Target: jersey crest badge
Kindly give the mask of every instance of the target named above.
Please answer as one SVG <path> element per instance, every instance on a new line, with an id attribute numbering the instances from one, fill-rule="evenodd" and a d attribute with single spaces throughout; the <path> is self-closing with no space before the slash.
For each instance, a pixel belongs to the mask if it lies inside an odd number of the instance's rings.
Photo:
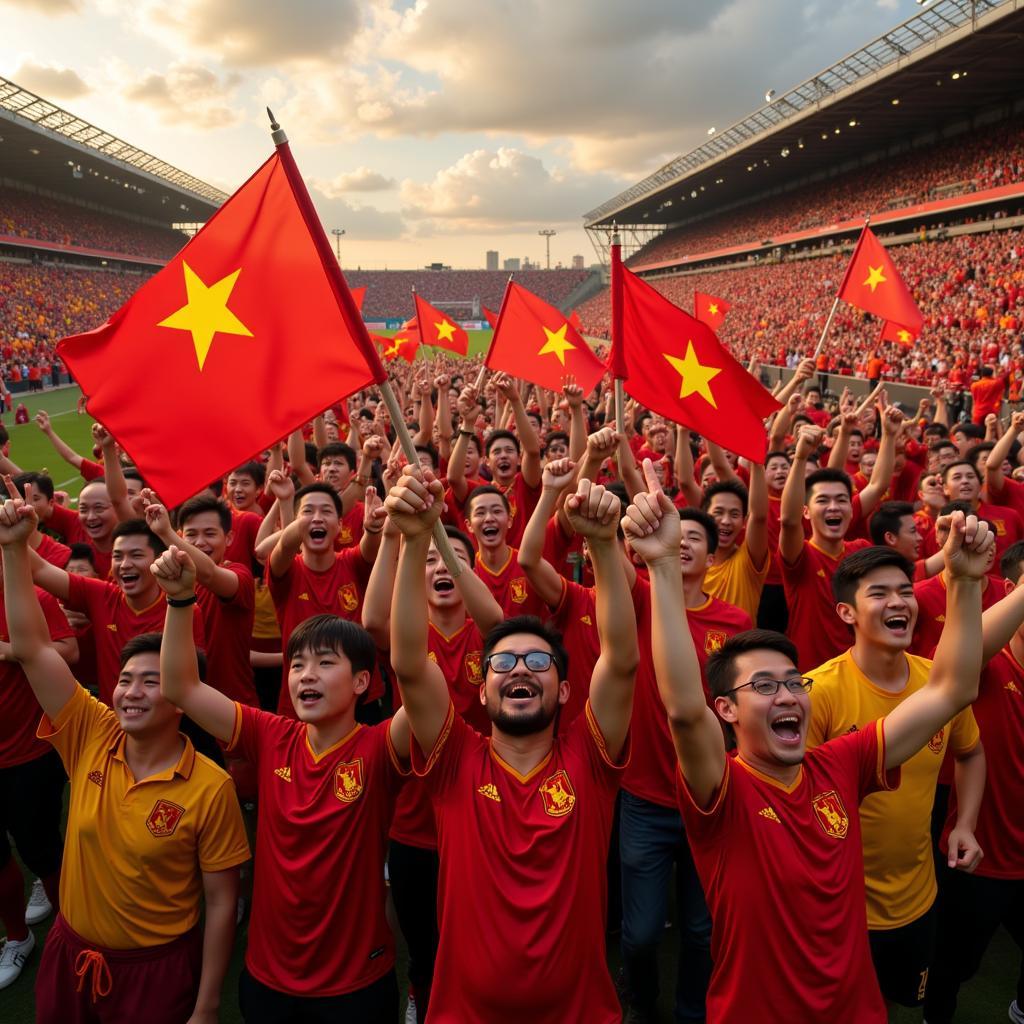
<path id="1" fill-rule="evenodd" d="M 173 834 L 185 811 L 184 807 L 160 798 L 155 804 L 146 821 L 146 825 L 153 836 L 160 838 L 167 837 Z"/>
<path id="2" fill-rule="evenodd" d="M 497 802 L 502 802 L 499 791 L 494 783 L 488 783 L 478 788 L 477 792 L 488 799 Z"/>
<path id="3" fill-rule="evenodd" d="M 997 536 L 1005 536 L 1006 532 L 1005 522 L 1002 518 L 992 520 L 995 524 Z"/>
<path id="4" fill-rule="evenodd" d="M 561 769 L 543 781 L 539 789 L 542 799 L 545 812 L 549 815 L 555 817 L 562 817 L 570 813 L 573 809 L 576 798 L 573 788 L 567 774 L 564 769 Z"/>
<path id="5" fill-rule="evenodd" d="M 345 583 L 338 589 L 338 597 L 345 611 L 350 613 L 355 611 L 359 603 L 359 597 L 357 589 L 354 583 Z"/>
<path id="6" fill-rule="evenodd" d="M 1012 680 L 1006 683 L 1005 688 L 1008 692 L 1013 693 L 1020 695 L 1021 691 L 1015 683 Z"/>
<path id="7" fill-rule="evenodd" d="M 342 525 L 339 535 L 339 541 L 341 544 L 346 546 L 352 544 L 353 536 L 351 529 L 346 525 Z"/>
<path id="8" fill-rule="evenodd" d="M 358 758 L 351 762 L 340 763 L 336 768 L 334 784 L 335 796 L 344 803 L 352 803 L 360 797 L 364 785 L 363 762 L 362 758 Z"/>
<path id="9" fill-rule="evenodd" d="M 107 626 L 108 630 L 115 633 L 119 631 L 116 623 L 108 623 Z"/>
<path id="10" fill-rule="evenodd" d="M 285 766 L 274 769 L 274 774 L 286 782 L 291 783 L 292 779 L 290 766 Z"/>
<path id="11" fill-rule="evenodd" d="M 766 819 L 777 823 L 781 823 L 781 821 L 774 809 L 770 805 L 761 809 L 758 814 Z"/>
<path id="12" fill-rule="evenodd" d="M 303 592 L 298 595 L 298 600 L 307 601 L 311 600 L 307 592 Z"/>
<path id="13" fill-rule="evenodd" d="M 467 678 L 469 682 L 475 685 L 479 684 L 483 681 L 482 660 L 482 651 L 471 651 L 466 654 L 464 661 Z"/>
<path id="14" fill-rule="evenodd" d="M 87 777 L 89 781 L 102 788 L 104 781 L 104 773 L 100 770 L 93 770 L 88 773 Z"/>
<path id="15" fill-rule="evenodd" d="M 849 819 L 839 795 L 834 789 L 813 797 L 812 805 L 817 819 L 825 834 L 833 838 L 842 839 L 846 837 L 849 829 Z"/>
<path id="16" fill-rule="evenodd" d="M 928 742 L 928 749 L 935 754 L 939 754 L 943 752 L 943 745 L 945 730 L 945 726 L 938 730 Z"/>
<path id="17" fill-rule="evenodd" d="M 510 591 L 512 600 L 517 603 L 521 604 L 525 602 L 527 598 L 527 585 L 525 577 L 518 577 L 510 580 Z"/>
<path id="18" fill-rule="evenodd" d="M 580 617 L 580 622 L 585 625 L 589 626 L 593 625 L 591 615 L 587 614 Z"/>
<path id="19" fill-rule="evenodd" d="M 824 570 L 825 569 L 819 568 L 817 571 L 817 575 L 823 579 L 827 578 L 826 577 L 826 574 Z"/>
<path id="20" fill-rule="evenodd" d="M 438 660 L 437 657 L 436 652 L 432 651 L 428 651 L 427 656 L 429 660 L 435 664 L 438 664 Z"/>
<path id="21" fill-rule="evenodd" d="M 709 655 L 714 653 L 722 648 L 727 639 L 727 635 L 724 631 L 718 630 L 707 630 L 705 635 L 704 646 L 705 653 Z"/>

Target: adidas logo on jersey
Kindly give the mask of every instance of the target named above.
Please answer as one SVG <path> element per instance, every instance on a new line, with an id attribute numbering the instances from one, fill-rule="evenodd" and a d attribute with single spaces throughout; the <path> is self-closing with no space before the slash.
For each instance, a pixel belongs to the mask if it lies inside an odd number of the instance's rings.
<path id="1" fill-rule="evenodd" d="M 777 814 L 771 806 L 766 806 L 758 812 L 760 816 L 777 823 L 781 823 L 781 821 Z"/>
<path id="2" fill-rule="evenodd" d="M 477 790 L 479 794 L 487 798 L 496 802 L 502 802 L 497 788 L 493 783 L 489 783 L 482 786 Z"/>
<path id="3" fill-rule="evenodd" d="M 281 778 L 283 780 L 289 783 L 292 782 L 290 766 L 283 766 L 285 767 L 280 767 L 274 770 L 274 774 Z"/>
<path id="4" fill-rule="evenodd" d="M 115 633 L 119 630 L 115 623 L 108 623 L 107 626 L 108 630 Z"/>
<path id="5" fill-rule="evenodd" d="M 1006 683 L 1005 688 L 1008 691 L 1020 695 L 1021 691 L 1017 685 L 1016 685 L 1012 680 Z"/>
<path id="6" fill-rule="evenodd" d="M 306 601 L 310 600 L 309 594 L 305 592 L 298 594 L 298 600 Z"/>
<path id="7" fill-rule="evenodd" d="M 88 780 L 102 788 L 104 781 L 104 773 L 99 770 L 91 770 L 87 776 Z"/>
<path id="8" fill-rule="evenodd" d="M 592 626 L 592 620 L 589 614 L 581 617 L 580 622 L 588 626 Z"/>

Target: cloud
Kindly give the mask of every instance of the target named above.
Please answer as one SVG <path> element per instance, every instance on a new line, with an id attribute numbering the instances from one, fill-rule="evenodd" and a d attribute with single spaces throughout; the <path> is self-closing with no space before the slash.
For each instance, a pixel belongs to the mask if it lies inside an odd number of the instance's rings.
<path id="1" fill-rule="evenodd" d="M 309 187 L 311 196 L 322 223 L 327 231 L 337 228 L 344 229 L 349 240 L 367 241 L 396 240 L 405 234 L 405 226 L 402 216 L 397 212 L 380 210 L 373 206 L 351 203 L 337 195 L 324 194 L 314 181 L 309 181 Z"/>
<path id="2" fill-rule="evenodd" d="M 90 93 L 90 88 L 74 70 L 46 64 L 37 63 L 31 60 L 25 60 L 12 76 L 17 83 L 37 93 L 45 99 L 73 99 Z"/>
<path id="3" fill-rule="evenodd" d="M 207 68 L 193 64 L 179 63 L 170 65 L 165 74 L 149 71 L 140 79 L 125 85 L 122 91 L 126 99 L 153 109 L 164 124 L 185 125 L 208 130 L 232 124 L 239 119 L 239 112 L 229 103 L 231 95 L 240 82 L 239 75 L 229 75 L 223 80 Z"/>
<path id="4" fill-rule="evenodd" d="M 7 4 L 24 9 L 26 8 L 43 12 L 45 14 L 53 14 L 62 15 L 79 11 L 82 7 L 81 0 L 0 0 L 0 5 Z"/>
<path id="5" fill-rule="evenodd" d="M 328 181 L 315 180 L 316 187 L 327 196 L 335 196 L 348 193 L 360 193 L 386 191 L 395 189 L 398 183 L 395 179 L 387 177 L 366 167 L 361 167 L 353 171 L 341 174 Z"/>

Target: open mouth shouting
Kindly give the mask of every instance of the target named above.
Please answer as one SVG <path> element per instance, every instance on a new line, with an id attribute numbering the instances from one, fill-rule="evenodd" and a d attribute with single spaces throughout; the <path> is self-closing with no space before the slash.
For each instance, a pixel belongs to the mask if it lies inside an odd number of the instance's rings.
<path id="1" fill-rule="evenodd" d="M 516 680 L 507 683 L 501 690 L 501 696 L 504 701 L 508 701 L 514 704 L 526 703 L 541 696 L 542 691 L 539 685 L 528 680 Z"/>
<path id="2" fill-rule="evenodd" d="M 481 534 L 483 541 L 492 544 L 496 543 L 500 538 L 501 531 L 499 526 L 495 524 L 486 524 L 481 529 Z"/>
<path id="3" fill-rule="evenodd" d="M 318 525 L 310 526 L 308 533 L 309 540 L 317 544 L 322 543 L 327 539 L 327 530 L 325 527 Z"/>
<path id="4" fill-rule="evenodd" d="M 883 626 L 889 631 L 902 638 L 907 636 L 910 624 L 910 615 L 901 612 L 889 615 L 883 618 Z"/>
<path id="5" fill-rule="evenodd" d="M 305 686 L 300 688 L 297 693 L 297 698 L 301 707 L 308 708 L 315 707 L 319 701 L 323 699 L 323 693 L 312 687 Z"/>
<path id="6" fill-rule="evenodd" d="M 775 717 L 769 724 L 774 735 L 784 745 L 790 747 L 798 747 L 802 739 L 801 718 L 798 714 L 791 712 L 785 712 Z"/>
<path id="7" fill-rule="evenodd" d="M 432 588 L 434 593 L 440 595 L 452 594 L 455 590 L 454 582 L 448 577 L 440 577 L 433 580 Z"/>
<path id="8" fill-rule="evenodd" d="M 841 529 L 843 524 L 844 516 L 842 512 L 834 511 L 836 512 L 826 512 L 823 518 L 824 523 L 826 528 L 831 531 L 837 531 Z"/>

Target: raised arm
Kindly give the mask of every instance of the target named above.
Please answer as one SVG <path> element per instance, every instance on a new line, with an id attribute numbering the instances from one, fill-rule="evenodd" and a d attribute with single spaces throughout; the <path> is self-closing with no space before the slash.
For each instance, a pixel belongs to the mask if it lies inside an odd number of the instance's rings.
<path id="1" fill-rule="evenodd" d="M 985 484 L 989 495 L 1002 491 L 1005 481 L 1002 465 L 1008 459 L 1013 443 L 1024 429 L 1024 412 L 1019 411 L 1012 414 L 1009 427 L 995 445 L 988 455 L 985 466 Z"/>
<path id="2" fill-rule="evenodd" d="M 623 520 L 623 527 L 631 546 L 644 560 L 649 569 L 652 609 L 652 655 L 659 693 L 667 714 L 676 754 L 688 787 L 696 803 L 703 808 L 710 804 L 723 779 L 726 755 L 722 729 L 705 699 L 699 664 L 687 620 L 679 561 L 680 525 L 678 513 L 662 491 L 649 461 L 644 460 L 649 492 L 637 496 Z"/>
<path id="3" fill-rule="evenodd" d="M 804 425 L 799 434 L 791 468 L 784 486 L 780 504 L 780 524 L 779 551 L 785 561 L 790 564 L 795 563 L 802 552 L 804 543 L 803 514 L 806 498 L 806 466 L 808 458 L 819 446 L 823 433 L 822 428 Z"/>
<path id="4" fill-rule="evenodd" d="M 138 517 L 130 505 L 127 486 L 114 437 L 99 422 L 92 425 L 92 437 L 100 448 L 104 469 L 104 476 L 109 498 L 119 522 Z"/>
<path id="5" fill-rule="evenodd" d="M 301 429 L 293 431 L 288 437 L 287 444 L 288 457 L 292 476 L 299 481 L 299 486 L 305 486 L 314 482 L 315 477 L 306 459 L 305 444 Z"/>
<path id="6" fill-rule="evenodd" d="M 364 596 L 361 615 L 363 627 L 370 633 L 379 649 L 387 650 L 390 643 L 390 628 L 392 604 L 398 557 L 401 543 L 401 535 L 390 519 L 384 527 L 380 547 L 369 578 Z"/>
<path id="7" fill-rule="evenodd" d="M 495 387 L 505 398 L 510 403 L 521 450 L 521 461 L 520 470 L 523 480 L 529 488 L 535 488 L 540 485 L 542 472 L 540 440 L 532 423 L 527 415 L 525 406 L 515 380 L 505 373 L 499 373 L 494 376 Z"/>
<path id="8" fill-rule="evenodd" d="M 186 551 L 174 544 L 156 559 L 150 569 L 168 600 L 160 658 L 160 684 L 163 695 L 183 711 L 201 728 L 223 742 L 228 742 L 233 736 L 236 718 L 235 702 L 213 687 L 200 680 L 197 655 L 193 634 L 193 606 L 195 597 L 196 567 Z"/>
<path id="9" fill-rule="evenodd" d="M 689 429 L 679 425 L 676 430 L 674 461 L 674 467 L 677 483 L 686 500 L 687 506 L 699 508 L 702 497 L 701 488 L 696 480 L 692 449 L 690 445 L 691 433 Z"/>
<path id="10" fill-rule="evenodd" d="M 587 480 L 580 480 L 576 493 L 566 499 L 565 508 L 573 530 L 587 540 L 595 581 L 596 621 L 600 644 L 600 653 L 592 674 L 589 698 L 591 709 L 604 738 L 607 751 L 612 760 L 617 760 L 625 743 L 632 712 L 635 675 L 639 660 L 636 618 L 625 576 L 616 535 L 621 513 L 621 502 L 617 495 Z"/>
<path id="11" fill-rule="evenodd" d="M 806 358 L 799 363 L 790 379 L 786 382 L 775 396 L 781 405 L 785 406 L 789 400 L 790 396 L 798 392 L 803 383 L 813 377 L 815 372 L 814 359 Z"/>
<path id="12" fill-rule="evenodd" d="M 434 378 L 434 386 L 437 390 L 438 396 L 435 418 L 435 424 L 437 431 L 439 455 L 447 461 L 450 457 L 453 430 L 450 403 L 449 390 L 451 386 L 451 376 L 446 373 L 442 373 Z"/>
<path id="13" fill-rule="evenodd" d="M 563 383 L 563 394 L 568 405 L 570 417 L 569 441 L 569 457 L 576 462 L 582 457 L 586 447 L 587 429 L 587 423 L 583 405 L 585 397 L 582 388 L 576 383 L 575 376 L 565 376 Z"/>
<path id="14" fill-rule="evenodd" d="M 49 414 L 42 410 L 36 413 L 35 422 L 41 431 L 47 438 L 58 454 L 76 470 L 80 470 L 83 462 L 83 456 L 70 447 L 56 432 L 53 428 Z"/>
<path id="15" fill-rule="evenodd" d="M 719 481 L 736 481 L 738 478 L 727 458 L 723 449 L 713 442 L 707 439 L 706 443 L 710 462 Z"/>
<path id="16" fill-rule="evenodd" d="M 859 427 L 859 418 L 855 412 L 849 411 L 841 415 L 835 441 L 830 451 L 827 466 L 831 468 L 844 470 L 847 461 L 851 436 L 854 429 Z"/>
<path id="17" fill-rule="evenodd" d="M 546 465 L 542 474 L 542 492 L 525 528 L 518 555 L 518 560 L 533 589 L 549 608 L 555 609 L 561 601 L 563 592 L 563 578 L 542 555 L 547 524 L 556 511 L 560 495 L 575 480 L 576 468 L 570 459 L 560 459 Z"/>
<path id="18" fill-rule="evenodd" d="M 897 438 L 902 430 L 904 419 L 902 412 L 894 406 L 888 406 L 879 411 L 882 425 L 882 437 L 877 456 L 868 485 L 860 491 L 861 514 L 866 519 L 872 514 L 891 484 L 895 465 L 895 449 Z"/>
<path id="19" fill-rule="evenodd" d="M 292 521 L 278 534 L 276 543 L 271 553 L 267 564 L 270 571 L 275 577 L 282 577 L 288 572 L 295 558 L 300 552 L 302 543 L 308 533 L 309 525 L 308 517 L 300 516 Z"/>
<path id="20" fill-rule="evenodd" d="M 748 516 L 746 524 L 745 541 L 747 549 L 754 566 L 762 566 L 768 554 L 768 537 L 767 526 L 769 506 L 769 497 L 764 466 L 759 463 L 750 463 L 750 483 L 748 501 Z"/>
<path id="21" fill-rule="evenodd" d="M 460 418 L 460 429 L 451 452 L 447 474 L 448 483 L 457 502 L 461 505 L 468 495 L 468 486 L 465 475 L 465 462 L 469 440 L 475 436 L 475 425 L 478 408 L 477 391 L 472 385 L 466 385 L 460 393 L 457 402 L 457 408 Z"/>

